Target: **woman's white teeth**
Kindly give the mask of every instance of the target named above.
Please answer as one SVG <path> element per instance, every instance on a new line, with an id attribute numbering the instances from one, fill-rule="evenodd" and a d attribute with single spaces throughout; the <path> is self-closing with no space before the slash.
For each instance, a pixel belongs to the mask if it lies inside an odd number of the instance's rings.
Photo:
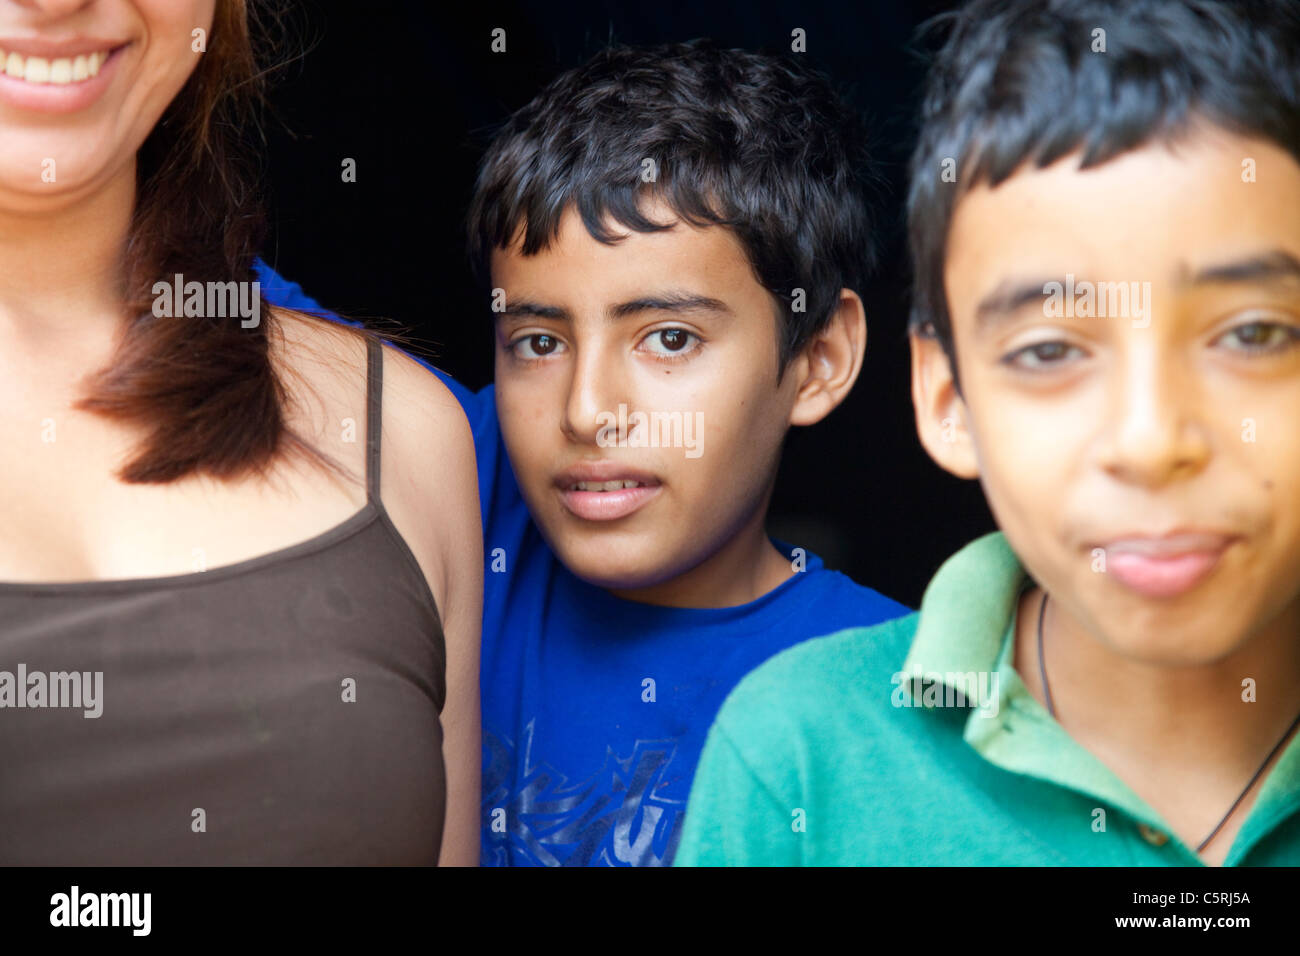
<path id="1" fill-rule="evenodd" d="M 619 490 L 625 488 L 632 488 L 639 487 L 641 483 L 631 480 L 613 480 L 602 482 L 579 482 L 574 486 L 576 490 L 583 491 L 610 491 Z"/>
<path id="2" fill-rule="evenodd" d="M 35 56 L 24 57 L 17 53 L 0 50 L 0 68 L 10 77 L 24 80 L 29 83 L 63 85 L 83 81 L 96 75 L 112 51 L 102 51 L 70 58 L 57 58 L 52 60 Z"/>

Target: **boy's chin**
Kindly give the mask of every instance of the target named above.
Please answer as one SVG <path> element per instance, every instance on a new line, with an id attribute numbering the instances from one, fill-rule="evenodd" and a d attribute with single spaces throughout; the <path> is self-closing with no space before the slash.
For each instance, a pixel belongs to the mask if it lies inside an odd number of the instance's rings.
<path id="1" fill-rule="evenodd" d="M 1167 633 L 1153 638 L 1151 631 L 1133 630 L 1132 621 L 1125 621 L 1111 631 L 1106 640 L 1113 652 L 1134 662 L 1161 668 L 1192 668 L 1214 665 L 1241 650 L 1246 645 L 1248 628 L 1244 624 L 1234 627 L 1227 625 L 1221 630 L 1199 627 L 1195 629 L 1178 629 L 1178 633 Z"/>
<path id="2" fill-rule="evenodd" d="M 552 549 L 561 562 L 574 575 L 589 584 L 611 591 L 632 591 L 656 586 L 676 576 L 675 564 L 665 562 L 659 548 L 646 541 L 642 547 L 633 547 L 627 542 L 622 542 L 617 546 L 601 546 L 588 542 L 577 543 L 560 541 L 552 543 Z"/>
<path id="3" fill-rule="evenodd" d="M 671 572 L 665 572 L 660 566 L 646 566 L 644 561 L 632 561 L 586 560 L 578 559 L 568 560 L 560 553 L 560 560 L 574 575 L 589 584 L 610 591 L 633 591 L 658 585 L 672 577 Z"/>

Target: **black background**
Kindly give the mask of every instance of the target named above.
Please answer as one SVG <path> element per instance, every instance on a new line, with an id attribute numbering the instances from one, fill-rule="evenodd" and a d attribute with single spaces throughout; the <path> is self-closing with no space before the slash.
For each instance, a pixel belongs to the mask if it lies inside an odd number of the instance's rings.
<path id="1" fill-rule="evenodd" d="M 888 184 L 878 215 L 884 252 L 878 275 L 864 292 L 868 321 L 867 360 L 849 400 L 822 423 L 790 432 L 769 519 L 769 532 L 820 554 L 828 565 L 914 608 L 941 562 L 973 537 L 995 528 L 977 482 L 950 477 L 929 459 L 916 436 L 905 330 L 910 278 L 903 240 L 904 167 L 914 141 L 915 113 L 924 67 L 916 27 L 948 3 L 880 0 L 850 10 L 833 3 L 567 3 L 482 3 L 460 11 L 425 2 L 308 2 L 294 4 L 285 25 L 293 42 L 281 51 L 293 60 L 275 74 L 268 125 L 267 187 L 272 229 L 263 257 L 325 306 L 357 318 L 386 317 L 410 330 L 430 360 L 475 390 L 492 381 L 491 322 L 486 296 L 470 279 L 464 248 L 464 218 L 479 159 L 495 128 L 557 73 L 580 63 L 609 42 L 658 43 L 707 36 L 729 47 L 788 52 L 794 27 L 806 30 L 808 61 L 833 76 L 868 120 L 880 173 Z M 506 29 L 506 53 L 490 52 L 491 30 Z M 341 182 L 343 158 L 356 159 L 357 182 Z"/>

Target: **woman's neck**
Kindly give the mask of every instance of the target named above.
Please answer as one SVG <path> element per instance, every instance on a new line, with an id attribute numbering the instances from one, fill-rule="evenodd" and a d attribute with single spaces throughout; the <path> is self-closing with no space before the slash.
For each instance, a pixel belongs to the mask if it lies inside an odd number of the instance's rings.
<path id="1" fill-rule="evenodd" d="M 110 179 L 56 204 L 31 202 L 30 197 L 0 196 L 0 333 L 12 349 L 39 351 L 78 337 L 96 339 L 95 328 L 111 339 L 122 327 L 122 254 L 128 236 L 135 199 L 135 165 L 133 161 L 120 168 Z"/>

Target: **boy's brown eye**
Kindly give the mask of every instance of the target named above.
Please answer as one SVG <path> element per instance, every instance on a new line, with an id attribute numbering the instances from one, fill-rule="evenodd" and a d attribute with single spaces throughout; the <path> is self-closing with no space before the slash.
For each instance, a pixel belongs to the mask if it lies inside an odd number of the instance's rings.
<path id="1" fill-rule="evenodd" d="M 1275 333 L 1280 331 L 1279 327 L 1265 323 L 1253 322 L 1237 328 L 1236 333 L 1239 341 L 1245 344 L 1256 347 L 1266 345 L 1276 340 Z"/>
<path id="2" fill-rule="evenodd" d="M 533 361 L 558 353 L 562 348 L 562 343 L 553 336 L 543 333 L 522 336 L 509 344 L 508 348 L 518 359 L 526 361 Z"/>
<path id="3" fill-rule="evenodd" d="M 1228 346 L 1230 351 L 1247 352 L 1273 352 L 1282 350 L 1300 343 L 1300 331 L 1290 326 L 1269 321 L 1258 320 L 1241 324 L 1229 329 L 1219 340 L 1237 344 Z"/>
<path id="4" fill-rule="evenodd" d="M 669 355 L 682 356 L 693 353 L 698 346 L 693 344 L 699 341 L 699 336 L 682 328 L 667 328 L 653 332 L 643 340 L 643 348 L 663 359 Z"/>
<path id="5" fill-rule="evenodd" d="M 662 330 L 659 334 L 661 342 L 669 351 L 678 351 L 686 345 L 688 338 L 688 334 L 684 330 L 676 329 Z"/>
<path id="6" fill-rule="evenodd" d="M 1062 341 L 1046 341 L 1022 348 L 1002 359 L 1005 364 L 1028 370 L 1041 369 L 1061 364 L 1070 357 L 1071 352 L 1080 351 L 1074 346 Z"/>

